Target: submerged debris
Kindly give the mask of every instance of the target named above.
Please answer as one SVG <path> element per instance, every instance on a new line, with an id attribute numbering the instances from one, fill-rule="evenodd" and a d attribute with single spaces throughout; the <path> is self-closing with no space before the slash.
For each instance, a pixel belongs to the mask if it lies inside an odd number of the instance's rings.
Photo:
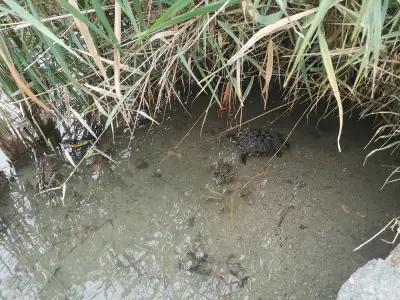
<path id="1" fill-rule="evenodd" d="M 280 156 L 283 151 L 284 150 L 289 148 L 289 143 L 285 141 L 285 137 L 279 132 L 277 132 L 271 129 L 251 129 L 247 128 L 240 131 L 235 135 L 230 136 L 232 140 L 238 144 L 241 151 L 241 155 L 240 155 L 242 163 L 246 164 L 248 156 L 260 156 L 275 155 Z"/>
<path id="2" fill-rule="evenodd" d="M 8 179 L 6 175 L 3 171 L 0 171 L 0 186 L 8 183 Z"/>
<path id="3" fill-rule="evenodd" d="M 39 159 L 39 162 L 37 167 L 38 189 L 40 191 L 54 187 L 61 184 L 63 179 L 62 172 L 65 172 L 64 166 L 65 167 L 63 158 L 55 155 L 50 156 L 44 156 Z"/>
<path id="4" fill-rule="evenodd" d="M 191 216 L 187 221 L 187 225 L 190 227 L 194 227 L 195 223 L 195 216 Z"/>
<path id="5" fill-rule="evenodd" d="M 161 178 L 162 176 L 162 170 L 159 168 L 157 168 L 154 173 L 153 176 L 154 177 Z"/>
<path id="6" fill-rule="evenodd" d="M 135 165 L 136 169 L 142 170 L 143 169 L 147 169 L 149 167 L 149 163 L 142 159 L 138 159 Z"/>
<path id="7" fill-rule="evenodd" d="M 213 179 L 215 183 L 220 185 L 223 184 L 227 184 L 233 181 L 234 175 L 234 167 L 229 162 L 222 160 L 217 160 L 213 165 Z"/>
<path id="8" fill-rule="evenodd" d="M 93 144 L 93 140 L 81 139 L 72 140 L 70 139 L 64 139 L 60 144 L 60 146 L 63 151 L 67 151 L 70 156 L 75 159 L 78 160 L 82 159 Z"/>
<path id="9" fill-rule="evenodd" d="M 187 248 L 184 256 L 179 262 L 180 269 L 193 273 L 212 277 L 227 294 L 245 286 L 249 278 L 241 264 L 237 259 L 235 255 L 230 255 L 226 258 L 222 260 L 218 260 L 208 255 L 205 251 L 205 245 L 200 233 Z"/>
<path id="10" fill-rule="evenodd" d="M 205 247 L 200 234 L 194 239 L 192 244 L 188 246 L 186 250 L 185 249 L 186 255 L 179 262 L 179 267 L 183 270 L 199 274 L 208 275 L 211 273 L 211 269 L 209 265 L 208 259 L 208 255 L 204 252 Z"/>

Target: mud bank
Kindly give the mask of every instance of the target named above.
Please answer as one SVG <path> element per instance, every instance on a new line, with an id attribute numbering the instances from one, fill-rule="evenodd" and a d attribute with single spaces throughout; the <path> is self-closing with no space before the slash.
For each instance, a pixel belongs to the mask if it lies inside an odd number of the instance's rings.
<path id="1" fill-rule="evenodd" d="M 17 166 L 17 180 L 1 191 L 0 274 L 0 293 L 3 298 L 59 299 L 70 298 L 95 299 L 115 298 L 128 299 L 214 299 L 218 298 L 249 299 L 334 299 L 341 285 L 357 268 L 373 258 L 386 257 L 393 247 L 377 240 L 355 253 L 353 249 L 372 235 L 400 212 L 399 185 L 392 185 L 379 190 L 393 160 L 385 155 L 374 156 L 363 168 L 364 146 L 370 137 L 371 129 L 368 124 L 346 119 L 341 154 L 336 149 L 337 120 L 323 120 L 316 129 L 317 117 L 301 120 L 289 141 L 291 146 L 279 157 L 249 157 L 246 164 L 241 163 L 239 147 L 221 135 L 227 124 L 211 112 L 203 128 L 196 126 L 190 131 L 199 113 L 193 110 L 192 117 L 176 114 L 167 115 L 161 127 L 145 127 L 118 139 L 110 154 L 117 164 L 108 162 L 82 167 L 69 183 L 64 198 L 57 192 L 36 194 L 37 175 L 33 162 L 26 161 Z M 299 119 L 296 113 L 274 121 L 273 126 L 280 132 L 288 134 Z M 251 127 L 262 127 L 275 120 L 283 112 L 277 111 L 252 123 Z M 248 119 L 258 111 L 257 107 L 243 116 Z"/>

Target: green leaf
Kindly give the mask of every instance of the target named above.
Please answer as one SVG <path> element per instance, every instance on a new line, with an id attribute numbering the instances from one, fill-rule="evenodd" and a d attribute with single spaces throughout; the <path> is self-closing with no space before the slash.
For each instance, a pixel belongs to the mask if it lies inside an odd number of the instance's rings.
<path id="1" fill-rule="evenodd" d="M 240 0 L 220 0 L 222 1 L 217 1 L 194 9 L 181 15 L 175 17 L 168 20 L 163 20 L 163 22 L 156 21 L 150 28 L 143 32 L 143 35 L 147 35 L 155 31 L 177 24 L 184 22 L 190 19 L 205 15 L 206 14 L 211 13 L 216 11 L 228 2 L 228 6 L 238 4 L 242 1 Z"/>
<path id="2" fill-rule="evenodd" d="M 339 130 L 337 140 L 339 152 L 341 152 L 340 141 L 341 136 L 343 127 L 343 107 L 341 97 L 338 86 L 330 54 L 328 46 L 322 30 L 318 30 L 318 33 L 320 49 L 325 69 L 327 76 L 335 97 L 337 104 L 339 115 Z"/>
<path id="3" fill-rule="evenodd" d="M 285 87 L 291 78 L 296 69 L 299 64 L 300 60 L 302 60 L 307 47 L 310 43 L 313 38 L 316 31 L 322 22 L 326 14 L 331 7 L 335 4 L 336 0 L 321 0 L 319 5 L 318 10 L 315 14 L 309 27 L 303 39 L 300 39 L 296 47 L 294 55 L 295 59 L 294 63 L 292 64 L 284 83 Z"/>
<path id="4" fill-rule="evenodd" d="M 234 33 L 230 25 L 222 21 L 218 20 L 217 22 L 220 27 L 238 44 L 236 45 L 242 46 L 242 42 L 239 39 Z"/>
<path id="5" fill-rule="evenodd" d="M 272 24 L 278 21 L 282 18 L 284 12 L 280 11 L 269 15 L 264 15 L 258 14 L 255 16 L 255 20 L 256 22 L 265 26 Z"/>
<path id="6" fill-rule="evenodd" d="M 162 24 L 181 10 L 187 6 L 192 3 L 192 0 L 178 0 L 162 15 L 161 15 L 149 29 L 150 33 L 154 28 L 158 28 L 163 25 Z"/>
<path id="7" fill-rule="evenodd" d="M 265 26 L 272 24 L 278 21 L 282 18 L 283 15 L 287 15 L 286 9 L 287 7 L 287 1 L 285 0 L 276 0 L 277 3 L 280 9 L 280 11 L 271 14 L 265 15 L 260 14 L 256 11 L 255 21 Z M 269 4 L 268 7 L 266 8 L 269 8 Z"/>
<path id="8" fill-rule="evenodd" d="M 93 131 L 89 125 L 82 117 L 78 112 L 71 107 L 70 108 L 71 111 L 78 120 L 88 131 L 93 137 L 97 139 L 97 137 L 95 133 Z"/>
<path id="9" fill-rule="evenodd" d="M 29 23 L 44 35 L 51 39 L 55 43 L 61 46 L 81 61 L 85 63 L 87 62 L 84 60 L 69 47 L 59 38 L 52 32 L 37 18 L 30 14 L 14 0 L 3 0 L 11 9 L 13 14 L 19 17 L 25 21 Z"/>
<path id="10" fill-rule="evenodd" d="M 243 95 L 243 101 L 245 101 L 250 93 L 253 86 L 254 80 L 254 78 L 256 77 L 252 76 L 248 85 L 247 86 L 245 91 Z"/>
<path id="11" fill-rule="evenodd" d="M 142 29 L 143 31 L 146 26 L 145 21 L 145 17 L 143 13 L 141 5 L 141 1 L 139 0 L 133 0 L 133 3 L 134 9 L 139 18 L 139 21 L 141 29 Z"/>
<path id="12" fill-rule="evenodd" d="M 73 6 L 66 0 L 59 0 L 62 6 L 76 18 L 81 21 L 87 25 L 89 29 L 96 33 L 112 44 L 114 44 L 113 40 L 108 38 L 102 31 L 91 22 L 90 21 L 84 14 Z"/>
<path id="13" fill-rule="evenodd" d="M 96 14 L 99 19 L 100 23 L 102 24 L 106 31 L 110 39 L 112 40 L 113 44 L 117 45 L 118 43 L 117 39 L 112 28 L 112 27 L 109 22 L 103 8 L 103 1 L 97 0 L 91 0 L 91 2 L 96 11 Z"/>
<path id="14" fill-rule="evenodd" d="M 108 128 L 112 123 L 115 117 L 119 111 L 124 102 L 128 99 L 130 95 L 137 87 L 138 83 L 134 83 L 129 89 L 121 98 L 118 102 L 112 109 L 107 119 L 104 130 L 108 129 Z"/>
<path id="15" fill-rule="evenodd" d="M 64 58 L 64 56 L 59 45 L 54 45 L 52 41 L 48 37 L 44 36 L 40 36 L 40 37 L 44 42 L 50 50 L 54 57 L 61 67 L 61 69 L 66 75 L 70 81 L 71 82 L 75 82 L 67 64 Z M 39 19 L 40 17 L 36 9 L 31 0 L 28 0 L 28 4 L 35 18 Z"/>

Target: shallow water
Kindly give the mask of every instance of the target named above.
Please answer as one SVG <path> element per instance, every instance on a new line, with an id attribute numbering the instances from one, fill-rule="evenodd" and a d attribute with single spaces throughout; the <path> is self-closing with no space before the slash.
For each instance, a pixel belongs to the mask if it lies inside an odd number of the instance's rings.
<path id="1" fill-rule="evenodd" d="M 195 126 L 180 144 L 197 118 L 181 115 L 172 118 L 166 117 L 162 125 L 138 129 L 132 138 L 118 138 L 112 156 L 118 164 L 105 163 L 99 166 L 82 167 L 69 183 L 64 200 L 60 192 L 37 195 L 34 187 L 36 183 L 34 163 L 25 162 L 17 166 L 17 181 L 1 190 L 0 265 L 0 296 L 5 299 L 212 299 L 220 298 L 249 299 L 333 299 L 340 286 L 353 271 L 370 259 L 387 255 L 393 247 L 377 240 L 354 254 L 353 249 L 380 229 L 391 218 L 400 214 L 399 185 L 391 185 L 380 191 L 391 160 L 383 155 L 374 157 L 363 168 L 364 146 L 372 133 L 367 125 L 347 120 L 342 143 L 344 151 L 338 154 L 335 143 L 337 131 L 336 121 L 323 121 L 320 125 L 321 130 L 315 130 L 316 120 L 301 121 L 290 140 L 290 149 L 271 161 L 267 158 L 249 158 L 247 165 L 240 164 L 238 148 L 226 138 L 216 139 L 226 124 L 211 112 L 200 137 L 200 126 Z M 213 164 L 219 159 L 223 159 L 234 165 L 234 180 L 227 184 L 217 184 L 213 178 Z M 299 118 L 295 113 L 281 119 L 272 125 L 287 134 Z M 276 118 L 278 112 L 257 120 L 252 126 L 261 126 Z M 240 192 L 235 192 L 248 181 L 247 187 Z"/>

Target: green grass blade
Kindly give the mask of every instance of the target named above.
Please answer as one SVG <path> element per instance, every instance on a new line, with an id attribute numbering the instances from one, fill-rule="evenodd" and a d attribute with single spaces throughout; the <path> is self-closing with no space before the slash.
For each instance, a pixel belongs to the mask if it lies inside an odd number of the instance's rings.
<path id="1" fill-rule="evenodd" d="M 55 43 L 59 45 L 65 49 L 80 60 L 86 63 L 84 60 L 69 47 L 48 28 L 44 25 L 43 25 L 39 19 L 30 14 L 14 0 L 3 0 L 9 6 L 12 11 L 12 13 L 19 17 L 26 22 L 31 24 L 41 33 L 46 36 L 50 39 Z"/>
<path id="2" fill-rule="evenodd" d="M 241 46 L 242 44 L 242 43 L 239 39 L 234 33 L 231 27 L 228 23 L 218 20 L 217 22 L 220 27 L 235 41 L 237 45 Z"/>
<path id="3" fill-rule="evenodd" d="M 91 0 L 91 2 L 96 11 L 96 14 L 100 22 L 105 29 L 111 41 L 116 45 L 118 44 L 117 38 L 115 36 L 113 29 L 108 20 L 107 17 L 104 12 L 103 6 L 103 2 L 99 0 Z"/>
<path id="4" fill-rule="evenodd" d="M 67 1 L 69 0 L 59 0 L 62 6 L 70 13 L 76 18 L 84 23 L 90 29 L 94 32 L 98 34 L 100 36 L 104 38 L 104 39 L 112 44 L 114 44 L 112 39 L 111 39 L 103 32 L 91 22 L 90 21 L 82 12 L 78 10 Z"/>
<path id="5" fill-rule="evenodd" d="M 301 59 L 303 59 L 303 56 L 308 46 L 313 38 L 316 31 L 323 21 L 324 18 L 329 9 L 335 4 L 336 0 L 321 0 L 319 4 L 318 10 L 313 17 L 312 21 L 305 35 L 303 40 L 299 43 L 300 47 L 296 47 L 294 54 L 295 59 L 287 76 L 284 83 L 285 87 L 297 68 Z"/>
<path id="6" fill-rule="evenodd" d="M 173 25 L 178 24 L 197 17 L 202 16 L 206 14 L 215 12 L 228 2 L 227 7 L 233 5 L 239 4 L 242 1 L 238 0 L 220 0 L 222 1 L 217 1 L 200 7 L 187 12 L 175 17 L 168 20 L 163 20 L 163 22 L 158 21 L 155 23 L 148 29 L 142 35 L 147 35 L 153 32 Z"/>
<path id="7" fill-rule="evenodd" d="M 143 31 L 146 28 L 145 17 L 142 9 L 141 2 L 140 0 L 133 0 L 133 3 L 134 9 L 139 19 L 140 26 Z"/>
<path id="8" fill-rule="evenodd" d="M 343 126 L 343 107 L 341 97 L 338 86 L 330 54 L 326 40 L 324 35 L 321 30 L 318 30 L 318 34 L 320 49 L 326 73 L 328 77 L 329 82 L 333 91 L 334 96 L 337 102 L 338 111 L 339 115 L 339 130 L 338 134 L 337 141 L 339 152 L 341 152 L 340 140 L 342 132 Z"/>
<path id="9" fill-rule="evenodd" d="M 89 125 L 82 117 L 78 112 L 71 107 L 70 108 L 70 109 L 73 114 L 78 120 L 86 129 L 93 137 L 97 139 L 97 137 L 95 133 L 93 131 Z"/>

